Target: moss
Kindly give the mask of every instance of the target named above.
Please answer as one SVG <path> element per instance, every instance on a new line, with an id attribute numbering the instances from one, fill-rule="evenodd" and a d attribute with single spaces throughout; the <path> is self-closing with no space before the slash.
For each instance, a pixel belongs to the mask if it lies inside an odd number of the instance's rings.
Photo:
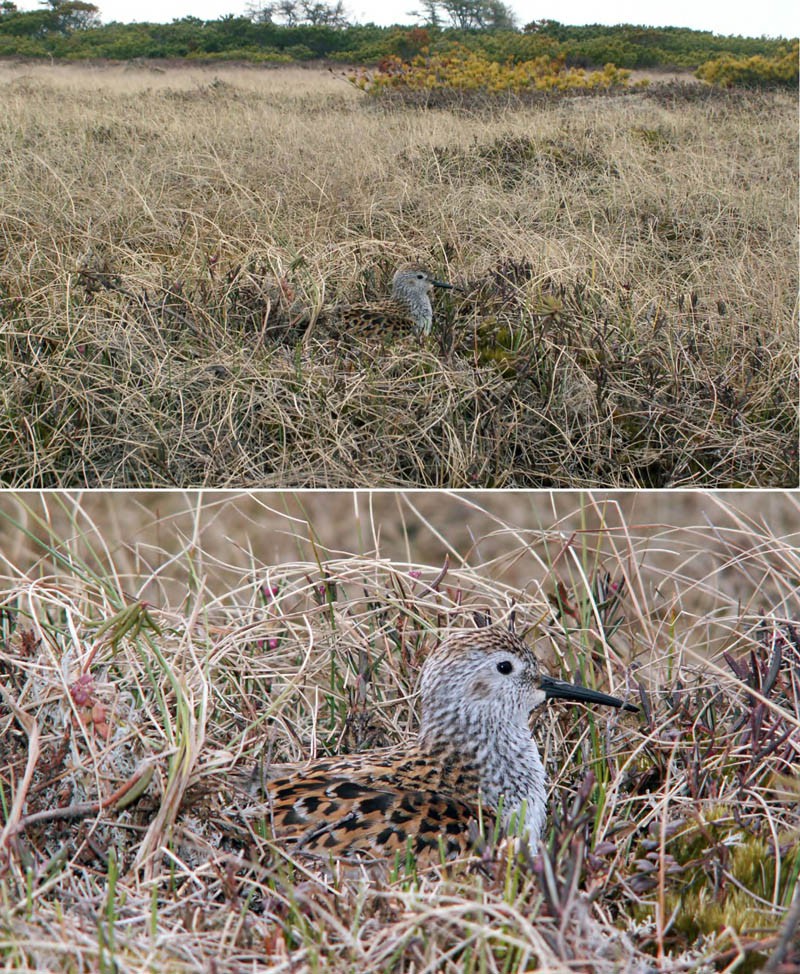
<path id="1" fill-rule="evenodd" d="M 742 936 L 760 936 L 779 927 L 780 917 L 764 904 L 772 902 L 777 890 L 778 903 L 786 903 L 797 880 L 800 856 L 796 843 L 788 842 L 777 857 L 772 845 L 760 837 L 746 834 L 732 816 L 729 806 L 720 805 L 704 810 L 701 819 L 666 841 L 665 856 L 667 864 L 665 906 L 666 915 L 674 917 L 670 934 L 681 941 L 690 943 L 723 936 L 728 929 Z M 648 861 L 653 865 L 651 893 L 656 889 L 659 858 L 656 850 L 658 829 L 654 827 L 652 841 L 643 843 L 638 861 Z M 654 917 L 655 903 L 642 904 L 637 911 L 639 920 L 650 920 Z M 743 970 L 757 970 L 758 955 L 749 955 Z"/>

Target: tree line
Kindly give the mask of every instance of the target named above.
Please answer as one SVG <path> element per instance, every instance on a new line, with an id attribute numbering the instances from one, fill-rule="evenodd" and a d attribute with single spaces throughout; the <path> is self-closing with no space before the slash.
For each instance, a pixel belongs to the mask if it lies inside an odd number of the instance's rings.
<path id="1" fill-rule="evenodd" d="M 569 26 L 544 18 L 520 26 L 503 0 L 419 0 L 415 26 L 384 26 L 351 23 L 341 0 L 254 0 L 241 16 L 227 15 L 211 21 L 189 16 L 166 23 L 101 23 L 99 7 L 85 0 L 45 0 L 37 11 L 20 11 L 13 0 L 0 0 L 0 55 L 46 56 L 72 59 L 193 58 L 289 62 L 299 60 L 324 59 L 357 64 L 375 64 L 388 57 L 410 58 L 426 49 L 439 54 L 457 45 L 495 61 L 516 63 L 544 56 L 565 58 L 569 66 L 592 68 L 611 62 L 621 68 L 695 68 L 716 57 L 781 57 L 791 46 L 781 38 L 726 36 L 683 28 L 659 28 L 631 25 L 606 26 L 602 25 Z"/>

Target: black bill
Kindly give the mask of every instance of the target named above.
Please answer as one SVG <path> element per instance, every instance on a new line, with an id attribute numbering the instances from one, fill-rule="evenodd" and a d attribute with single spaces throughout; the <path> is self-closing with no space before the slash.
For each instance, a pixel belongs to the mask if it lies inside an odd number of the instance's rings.
<path id="1" fill-rule="evenodd" d="M 632 712 L 638 712 L 639 708 L 618 698 L 577 684 L 573 684 L 553 677 L 542 675 L 541 680 L 541 688 L 545 693 L 547 699 L 554 698 L 578 702 L 603 704 L 619 708 Z"/>

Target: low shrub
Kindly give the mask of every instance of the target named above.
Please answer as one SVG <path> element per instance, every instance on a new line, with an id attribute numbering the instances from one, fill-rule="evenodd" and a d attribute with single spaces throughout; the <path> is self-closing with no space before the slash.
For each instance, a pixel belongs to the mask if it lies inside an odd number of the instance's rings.
<path id="1" fill-rule="evenodd" d="M 382 59 L 375 71 L 362 69 L 348 76 L 348 80 L 358 88 L 372 94 L 378 94 L 388 89 L 430 90 L 453 89 L 465 91 L 478 90 L 492 92 L 520 92 L 530 90 L 545 91 L 579 89 L 607 89 L 628 84 L 630 73 L 609 63 L 601 71 L 586 73 L 582 68 L 568 68 L 563 57 L 539 57 L 529 61 L 500 63 L 489 60 L 481 54 L 458 47 L 445 54 L 432 54 L 426 49 L 408 62 L 395 55 Z"/>
<path id="2" fill-rule="evenodd" d="M 757 55 L 746 58 L 739 58 L 728 55 L 708 61 L 699 67 L 695 73 L 698 78 L 719 86 L 729 87 L 774 88 L 798 88 L 798 59 L 800 55 L 800 45 L 796 41 L 791 48 L 784 53 L 771 58 Z"/>

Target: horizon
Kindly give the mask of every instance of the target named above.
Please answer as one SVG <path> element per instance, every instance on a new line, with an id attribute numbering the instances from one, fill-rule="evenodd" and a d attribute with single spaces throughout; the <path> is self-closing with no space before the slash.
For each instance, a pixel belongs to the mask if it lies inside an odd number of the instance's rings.
<path id="1" fill-rule="evenodd" d="M 718 0 L 701 5 L 685 0 L 673 3 L 669 14 L 663 15 L 661 5 L 652 4 L 655 23 L 647 21 L 647 3 L 619 0 L 604 5 L 608 15 L 598 17 L 595 5 L 587 0 L 563 0 L 556 16 L 543 5 L 535 10 L 521 0 L 511 0 L 506 4 L 515 13 L 518 28 L 535 20 L 551 19 L 567 26 L 586 26 L 596 24 L 607 26 L 627 25 L 653 29 L 676 28 L 709 32 L 721 36 L 762 37 L 792 39 L 800 34 L 800 22 L 795 5 L 785 0 L 767 0 L 755 9 L 751 7 L 734 9 Z M 102 23 L 152 23 L 165 24 L 191 16 L 207 21 L 216 20 L 227 15 L 246 16 L 248 0 L 142 0 L 134 6 L 127 0 L 101 0 L 96 3 Z M 354 25 L 364 25 L 412 27 L 420 24 L 422 19 L 414 9 L 420 0 L 344 0 L 345 13 Z M 36 10 L 42 4 L 36 0 L 22 0 L 17 6 L 24 11 Z"/>

